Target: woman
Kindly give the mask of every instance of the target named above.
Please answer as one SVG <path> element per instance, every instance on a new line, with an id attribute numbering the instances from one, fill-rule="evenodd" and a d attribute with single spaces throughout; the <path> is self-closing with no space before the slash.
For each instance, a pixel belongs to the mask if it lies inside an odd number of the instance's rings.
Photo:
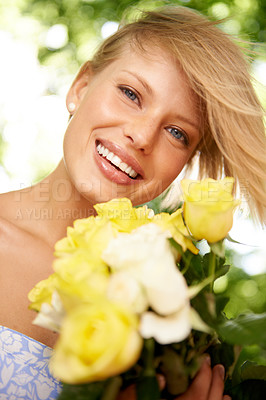
<path id="1" fill-rule="evenodd" d="M 67 105 L 71 118 L 64 138 L 64 158 L 49 176 L 31 188 L 4 194 L 0 198 L 0 253 L 2 276 L 0 286 L 2 325 L 52 347 L 56 338 L 52 333 L 32 325 L 33 313 L 27 309 L 27 293 L 37 282 L 51 274 L 54 243 L 66 234 L 66 228 L 77 218 L 92 215 L 94 204 L 118 197 L 128 197 L 135 205 L 143 203 L 159 195 L 177 176 L 185 165 L 190 166 L 195 156 L 199 156 L 200 175 L 216 178 L 222 174 L 234 176 L 239 184 L 245 182 L 244 188 L 250 195 L 248 200 L 251 209 L 262 221 L 265 202 L 265 141 L 262 109 L 253 90 L 245 60 L 235 44 L 211 22 L 191 10 L 180 7 L 167 7 L 158 11 L 145 13 L 137 22 L 126 25 L 104 42 L 92 60 L 82 67 L 67 95 Z M 193 399 L 196 393 L 202 393 L 202 399 L 217 400 L 222 399 L 223 383 L 223 367 L 218 366 L 212 371 L 207 360 L 190 389 L 179 399 L 186 400 Z"/>

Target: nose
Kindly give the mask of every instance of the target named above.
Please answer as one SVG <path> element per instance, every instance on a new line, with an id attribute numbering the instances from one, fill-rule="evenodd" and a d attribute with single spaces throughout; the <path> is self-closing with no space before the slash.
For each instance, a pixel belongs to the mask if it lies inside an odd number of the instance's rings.
<path id="1" fill-rule="evenodd" d="M 132 146 L 146 154 L 148 154 L 152 151 L 158 137 L 159 131 L 158 125 L 154 118 L 143 117 L 139 117 L 134 119 L 133 123 L 128 126 L 125 131 L 125 135 L 131 143 Z"/>

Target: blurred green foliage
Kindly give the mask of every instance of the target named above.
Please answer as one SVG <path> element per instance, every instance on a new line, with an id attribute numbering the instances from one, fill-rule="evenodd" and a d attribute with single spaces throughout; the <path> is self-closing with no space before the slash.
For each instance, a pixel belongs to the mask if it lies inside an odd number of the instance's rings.
<path id="1" fill-rule="evenodd" d="M 102 25 L 107 21 L 114 21 L 119 22 L 126 11 L 129 16 L 136 13 L 136 8 L 141 9 L 149 9 L 166 4 L 171 4 L 184 5 L 200 11 L 209 17 L 215 19 L 230 18 L 221 25 L 227 31 L 244 39 L 262 42 L 266 42 L 266 31 L 265 27 L 266 13 L 266 5 L 264 1 L 256 0 L 226 0 L 222 1 L 208 0 L 190 0 L 157 1 L 111 0 L 26 0 L 20 2 L 25 5 L 21 8 L 22 13 L 38 20 L 48 28 L 55 24 L 62 24 L 67 27 L 69 40 L 62 49 L 52 50 L 45 47 L 40 47 L 39 52 L 39 57 L 41 62 L 45 62 L 56 53 L 64 53 L 66 59 L 76 60 L 79 64 L 87 60 L 92 50 L 88 49 L 88 55 L 86 49 L 90 40 L 94 39 L 93 43 L 97 43 L 100 36 Z"/>
<path id="2" fill-rule="evenodd" d="M 238 263 L 239 267 L 234 266 L 233 260 L 234 256 L 234 251 L 230 250 L 226 250 L 227 258 L 227 263 L 232 265 L 227 274 L 216 280 L 214 288 L 217 294 L 221 294 L 229 299 L 229 300 L 225 307 L 224 312 L 229 319 L 234 318 L 240 314 L 251 312 L 259 314 L 266 312 L 266 274 L 249 275 L 241 268 L 241 257 Z M 241 256 L 245 257 L 245 255 Z"/>
<path id="3" fill-rule="evenodd" d="M 228 19 L 221 24 L 222 29 L 242 39 L 251 40 L 255 42 L 266 42 L 266 30 L 265 26 L 266 14 L 266 2 L 262 0 L 225 0 L 221 1 L 213 0 L 174 0 L 170 1 L 160 0 L 149 1 L 137 0 L 12 0 L 8 2 L 0 0 L 0 25 L 8 25 L 11 30 L 19 30 L 19 24 L 13 25 L 14 19 L 18 13 L 25 19 L 37 21 L 44 31 L 55 25 L 60 24 L 67 28 L 68 40 L 64 45 L 57 49 L 48 48 L 43 43 L 39 43 L 39 59 L 41 63 L 48 64 L 53 63 L 60 66 L 66 65 L 71 70 L 76 71 L 77 66 L 88 59 L 101 37 L 101 28 L 106 21 L 114 21 L 119 22 L 125 13 L 129 16 L 135 15 L 137 9 L 149 9 L 166 4 L 172 4 L 181 5 L 193 8 L 214 19 Z M 26 26 L 21 25 L 24 30 Z"/>

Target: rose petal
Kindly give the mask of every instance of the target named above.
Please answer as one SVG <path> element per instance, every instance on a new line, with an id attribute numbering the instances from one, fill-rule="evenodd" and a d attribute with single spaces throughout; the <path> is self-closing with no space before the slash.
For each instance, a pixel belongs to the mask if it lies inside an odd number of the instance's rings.
<path id="1" fill-rule="evenodd" d="M 163 344 L 168 344 L 182 341 L 188 336 L 191 330 L 190 315 L 190 307 L 188 303 L 187 305 L 178 312 L 174 314 L 164 317 L 159 316 L 152 312 L 147 312 L 142 315 L 140 325 L 140 332 L 143 338 L 149 338 L 153 337 L 158 343 Z"/>

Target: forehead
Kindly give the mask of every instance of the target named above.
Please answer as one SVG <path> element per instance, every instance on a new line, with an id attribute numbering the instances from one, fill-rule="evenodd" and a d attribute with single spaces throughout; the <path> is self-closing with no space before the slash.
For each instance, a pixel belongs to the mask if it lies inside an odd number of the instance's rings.
<path id="1" fill-rule="evenodd" d="M 150 41 L 138 42 L 133 40 L 121 46 L 118 55 L 100 71 L 108 70 L 108 72 L 117 72 L 125 67 L 130 69 L 137 70 L 140 75 L 149 71 L 149 77 L 151 78 L 156 75 L 162 75 L 160 80 L 166 82 L 169 80 L 173 80 L 175 77 L 183 80 L 186 85 L 188 90 L 190 90 L 191 86 L 188 79 L 179 62 L 174 56 L 161 45 L 156 45 Z"/>
<path id="2" fill-rule="evenodd" d="M 170 64 L 170 63 L 178 69 L 181 68 L 177 60 L 163 45 L 159 43 L 155 44 L 154 41 L 144 40 L 138 41 L 133 39 L 121 46 L 119 54 L 116 60 L 130 57 L 132 55 L 136 56 L 144 61 L 151 63 L 166 63 Z M 132 59 L 129 60 L 132 61 Z"/>

